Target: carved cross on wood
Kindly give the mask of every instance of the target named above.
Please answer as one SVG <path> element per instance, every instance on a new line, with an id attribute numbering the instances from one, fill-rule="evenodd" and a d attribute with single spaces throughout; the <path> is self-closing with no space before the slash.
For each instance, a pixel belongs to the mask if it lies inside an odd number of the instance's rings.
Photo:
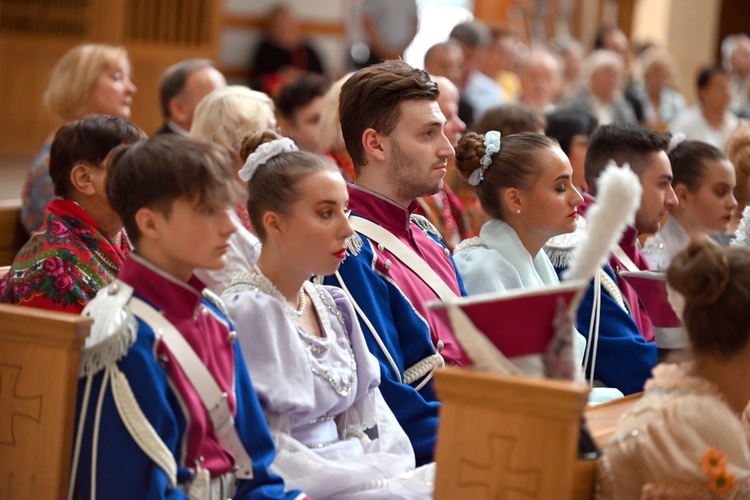
<path id="1" fill-rule="evenodd" d="M 17 382 L 22 370 L 20 366 L 0 364 L 0 444 L 15 445 L 15 440 L 13 424 L 16 417 L 21 417 L 28 418 L 38 423 L 41 417 L 41 408 L 42 396 L 17 396 Z"/>
<path id="2" fill-rule="evenodd" d="M 515 468 L 512 463 L 513 451 L 516 445 L 516 439 L 508 436 L 492 435 L 488 443 L 489 449 L 489 459 L 486 463 L 482 464 L 466 459 L 461 460 L 459 476 L 459 485 L 464 486 L 480 486 L 486 488 L 487 492 L 486 499 L 501 500 L 506 498 L 512 493 L 516 497 L 520 495 L 535 499 L 538 495 L 541 472 L 538 468 L 528 469 Z"/>

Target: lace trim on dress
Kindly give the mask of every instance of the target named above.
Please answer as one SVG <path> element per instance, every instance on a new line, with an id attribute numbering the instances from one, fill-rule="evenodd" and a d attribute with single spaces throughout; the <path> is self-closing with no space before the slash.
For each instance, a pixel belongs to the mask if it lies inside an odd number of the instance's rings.
<path id="1" fill-rule="evenodd" d="M 319 337 L 310 334 L 301 328 L 298 315 L 286 299 L 270 280 L 256 267 L 251 271 L 237 275 L 224 293 L 234 293 L 248 290 L 263 293 L 272 297 L 281 304 L 286 316 L 294 323 L 299 337 L 314 361 L 325 357 L 330 351 L 330 347 L 337 337 L 331 326 L 330 319 L 325 308 L 334 313 L 340 322 L 344 324 L 343 316 L 323 286 L 317 285 L 307 281 L 303 282 L 303 289 L 310 298 L 322 328 L 323 336 Z M 337 342 L 345 349 L 349 360 L 350 372 L 341 383 L 334 378 L 328 370 L 320 366 L 315 362 L 310 363 L 312 372 L 328 381 L 337 394 L 344 397 L 350 394 L 356 375 L 356 360 L 348 337 L 344 335 Z"/>

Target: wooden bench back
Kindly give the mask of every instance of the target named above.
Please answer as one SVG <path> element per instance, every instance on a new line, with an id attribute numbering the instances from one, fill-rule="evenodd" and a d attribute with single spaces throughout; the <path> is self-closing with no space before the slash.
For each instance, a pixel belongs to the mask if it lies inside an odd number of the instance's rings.
<path id="1" fill-rule="evenodd" d="M 53 312 L 19 306 L 0 304 L 0 498 L 17 499 L 61 499 L 67 496 L 74 427 L 78 366 L 81 348 L 90 329 L 91 319 L 68 313 Z"/>
<path id="2" fill-rule="evenodd" d="M 509 499 L 513 498 L 566 500 L 579 497 L 575 477 L 578 473 L 577 456 L 581 417 L 589 391 L 588 386 L 552 380 L 508 376 L 465 369 L 446 368 L 435 373 L 435 386 L 442 404 L 436 454 L 437 468 L 434 499 Z M 584 495 L 593 489 L 593 467 L 587 467 L 585 473 L 588 483 L 584 486 Z"/>
<path id="3" fill-rule="evenodd" d="M 27 235 L 20 221 L 21 202 L 20 198 L 15 200 L 0 200 L 0 266 L 6 266 L 12 263 L 17 253 L 27 240 Z"/>

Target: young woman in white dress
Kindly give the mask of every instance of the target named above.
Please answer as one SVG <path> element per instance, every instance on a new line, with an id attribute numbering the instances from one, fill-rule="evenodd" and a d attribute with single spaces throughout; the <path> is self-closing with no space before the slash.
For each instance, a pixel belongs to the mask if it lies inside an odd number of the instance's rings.
<path id="1" fill-rule="evenodd" d="M 750 249 L 743 247 L 723 248 L 704 237 L 693 241 L 673 259 L 667 271 L 667 282 L 682 298 L 682 316 L 691 345 L 689 360 L 680 364 L 662 363 L 655 368 L 642 396 L 631 410 L 620 417 L 616 431 L 603 448 L 598 499 L 685 499 L 750 498 L 750 448 L 748 444 L 747 406 L 750 399 L 750 314 Z"/>
<path id="2" fill-rule="evenodd" d="M 409 440 L 379 393 L 380 371 L 376 358 L 370 354 L 351 303 L 340 288 L 312 284 L 308 279 L 314 274 L 333 274 L 345 257 L 347 240 L 353 231 L 347 219 L 348 191 L 336 165 L 325 157 L 297 150 L 291 140 L 281 138 L 273 131 L 250 134 L 243 143 L 240 156 L 247 159 L 239 175 L 248 183 L 248 209 L 252 225 L 263 245 L 257 265 L 236 277 L 222 297 L 238 329 L 239 341 L 277 448 L 277 456 L 272 468 L 293 488 L 304 485 L 304 491 L 313 498 L 431 498 L 434 463 L 415 470 L 414 453 Z"/>

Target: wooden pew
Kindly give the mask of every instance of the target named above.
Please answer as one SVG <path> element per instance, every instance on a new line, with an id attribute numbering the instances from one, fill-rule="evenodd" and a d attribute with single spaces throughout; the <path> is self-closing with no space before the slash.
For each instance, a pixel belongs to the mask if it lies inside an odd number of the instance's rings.
<path id="1" fill-rule="evenodd" d="M 0 304 L 0 499 L 62 499 L 67 497 L 74 424 L 79 355 L 84 341 L 89 332 L 92 320 L 73 314 L 47 311 L 25 307 Z"/>
<path id="2" fill-rule="evenodd" d="M 464 499 L 462 498 L 497 500 L 517 498 L 566 500 L 577 498 L 591 498 L 594 484 L 594 463 L 590 461 L 578 463 L 576 459 L 581 416 L 587 401 L 589 389 L 586 385 L 546 379 L 515 377 L 466 369 L 446 368 L 435 373 L 435 386 L 442 403 L 436 455 L 437 468 L 434 499 Z"/>
<path id="3" fill-rule="evenodd" d="M 0 200 L 0 266 L 10 265 L 20 249 L 27 240 L 27 235 L 20 221 L 21 199 L 14 200 Z"/>

